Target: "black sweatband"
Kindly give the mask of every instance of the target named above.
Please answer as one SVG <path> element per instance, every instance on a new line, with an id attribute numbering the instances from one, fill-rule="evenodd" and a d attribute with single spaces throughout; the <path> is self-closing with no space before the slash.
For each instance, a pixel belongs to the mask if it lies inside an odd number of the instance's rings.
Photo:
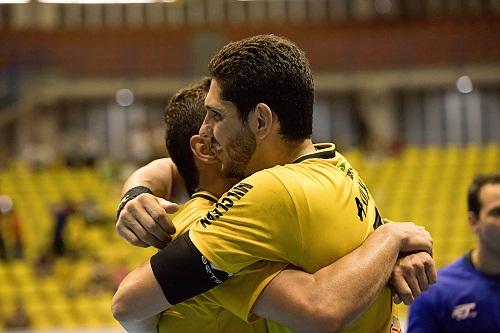
<path id="1" fill-rule="evenodd" d="M 148 188 L 144 186 L 135 186 L 127 191 L 122 198 L 119 204 L 117 211 L 117 219 L 118 219 L 121 212 L 127 203 L 141 194 L 146 193 L 153 194 L 153 192 Z"/>
<path id="2" fill-rule="evenodd" d="M 182 235 L 170 243 L 150 259 L 151 268 L 167 300 L 171 304 L 176 304 L 183 301 L 200 294 L 218 285 L 230 277 L 231 274 L 217 269 L 199 252 L 190 239 L 187 231 Z"/>

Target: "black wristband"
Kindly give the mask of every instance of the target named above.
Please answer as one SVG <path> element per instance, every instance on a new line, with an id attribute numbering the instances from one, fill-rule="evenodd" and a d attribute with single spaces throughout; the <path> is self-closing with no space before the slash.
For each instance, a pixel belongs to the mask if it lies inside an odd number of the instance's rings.
<path id="1" fill-rule="evenodd" d="M 130 189 L 125 193 L 120 202 L 117 211 L 117 219 L 118 219 L 121 212 L 126 204 L 131 200 L 135 198 L 141 194 L 146 193 L 153 194 L 153 193 L 148 187 L 142 186 L 137 186 Z"/>

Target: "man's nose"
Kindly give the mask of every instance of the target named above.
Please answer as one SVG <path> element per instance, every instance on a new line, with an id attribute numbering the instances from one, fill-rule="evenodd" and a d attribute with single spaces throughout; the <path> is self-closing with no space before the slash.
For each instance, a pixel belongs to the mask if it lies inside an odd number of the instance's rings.
<path id="1" fill-rule="evenodd" d="M 200 128 L 199 133 L 200 136 L 205 138 L 208 137 L 212 137 L 212 126 L 208 124 L 204 121 L 204 122 Z"/>

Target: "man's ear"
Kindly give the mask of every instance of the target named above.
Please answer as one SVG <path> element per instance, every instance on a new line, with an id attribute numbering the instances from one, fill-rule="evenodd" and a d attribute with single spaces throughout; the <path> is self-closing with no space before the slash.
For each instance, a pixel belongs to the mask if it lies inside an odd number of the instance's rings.
<path id="1" fill-rule="evenodd" d="M 468 220 L 469 226 L 473 232 L 476 228 L 479 221 L 479 219 L 474 212 L 470 211 L 468 213 Z"/>
<path id="2" fill-rule="evenodd" d="M 193 154 L 194 158 L 202 162 L 211 164 L 212 163 L 217 163 L 218 161 L 215 155 L 210 146 L 210 144 L 207 139 L 204 138 L 198 134 L 196 134 L 191 137 L 190 142 L 190 147 Z"/>
<path id="3" fill-rule="evenodd" d="M 273 123 L 277 118 L 274 118 L 271 110 L 267 104 L 263 103 L 258 103 L 253 111 L 249 114 L 248 118 L 248 122 L 251 129 L 254 134 L 255 134 L 256 138 L 265 138 L 270 133 L 272 129 Z"/>

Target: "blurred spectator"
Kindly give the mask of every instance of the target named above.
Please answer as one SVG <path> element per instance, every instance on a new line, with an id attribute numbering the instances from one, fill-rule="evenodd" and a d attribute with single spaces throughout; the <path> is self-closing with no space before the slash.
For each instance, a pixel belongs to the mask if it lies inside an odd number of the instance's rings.
<path id="1" fill-rule="evenodd" d="M 129 267 L 127 266 L 126 261 L 122 260 L 112 269 L 112 270 L 110 278 L 111 286 L 113 291 L 116 291 L 122 280 L 127 276 L 130 271 Z"/>
<path id="2" fill-rule="evenodd" d="M 90 166 L 94 166 L 99 154 L 99 142 L 86 131 L 81 130 L 79 131 L 73 131 L 66 134 L 64 140 L 65 144 L 63 148 L 64 156 L 67 167 Z"/>
<path id="3" fill-rule="evenodd" d="M 109 273 L 106 266 L 99 257 L 94 257 L 93 262 L 91 267 L 91 271 L 88 286 L 88 292 L 91 294 L 98 294 L 105 291 L 109 289 Z"/>
<path id="4" fill-rule="evenodd" d="M 152 133 L 153 139 L 152 143 L 153 145 L 152 150 L 153 152 L 152 159 L 157 159 L 166 157 L 167 153 L 167 151 L 165 145 L 165 128 L 162 123 L 161 125 L 155 126 L 152 129 Z"/>
<path id="5" fill-rule="evenodd" d="M 154 135 L 153 131 L 151 127 L 147 122 L 148 121 L 144 121 L 133 130 L 132 130 L 128 137 L 128 146 L 131 158 L 134 163 L 138 166 L 142 166 L 151 161 L 154 154 L 153 148 L 154 146 Z"/>
<path id="6" fill-rule="evenodd" d="M 83 162 L 85 166 L 93 167 L 98 159 L 100 151 L 100 145 L 97 139 L 93 136 L 88 133 L 86 133 L 81 143 Z"/>
<path id="7" fill-rule="evenodd" d="M 0 260 L 6 260 L 7 258 L 6 246 L 3 234 L 3 229 L 4 221 L 3 223 L 4 218 L 3 213 L 0 213 Z"/>
<path id="8" fill-rule="evenodd" d="M 20 259 L 24 257 L 24 244 L 22 234 L 22 229 L 21 220 L 15 209 L 13 208 L 8 215 L 10 215 L 10 221 L 9 225 L 12 237 L 12 246 L 13 252 L 12 254 L 14 259 Z"/>
<path id="9" fill-rule="evenodd" d="M 21 259 L 24 255 L 24 245 L 22 235 L 22 231 L 21 220 L 18 215 L 17 212 L 14 208 L 11 208 L 7 211 L 0 212 L 0 259 L 4 260 L 11 259 Z"/>
<path id="10" fill-rule="evenodd" d="M 53 238 L 52 249 L 53 253 L 56 257 L 65 255 L 67 251 L 67 246 L 65 240 L 65 230 L 70 217 L 75 213 L 75 205 L 70 199 L 66 199 L 61 203 L 52 208 L 52 211 L 54 219 L 54 223 Z"/>
<path id="11" fill-rule="evenodd" d="M 99 175 L 102 179 L 106 181 L 110 181 L 123 180 L 122 173 L 123 167 L 126 163 L 108 158 L 102 158 L 96 162 L 96 169 Z"/>
<path id="12" fill-rule="evenodd" d="M 45 251 L 47 252 L 41 254 L 37 259 L 35 263 L 35 270 L 37 277 L 41 278 L 45 277 L 50 276 L 52 275 L 54 271 L 53 262 L 53 258 L 52 251 Z"/>
<path id="13" fill-rule="evenodd" d="M 103 220 L 103 216 L 102 212 L 95 199 L 88 196 L 81 204 L 79 208 L 80 213 L 83 217 L 86 224 L 89 225 L 100 225 Z"/>
<path id="14" fill-rule="evenodd" d="M 9 166 L 9 162 L 12 158 L 11 153 L 7 147 L 2 147 L 2 143 L 0 141 L 0 171 Z"/>
<path id="15" fill-rule="evenodd" d="M 478 247 L 453 263 L 443 268 L 438 274 L 438 282 L 429 288 L 429 290 L 416 299 L 410 310 L 408 333 L 446 332 L 461 333 L 500 332 L 500 194 L 500 173 L 475 177 L 469 188 L 468 199 L 469 212 L 468 217 L 470 227 L 478 239 Z"/>
<path id="16" fill-rule="evenodd" d="M 26 164 L 28 168 L 34 171 L 41 170 L 53 165 L 56 157 L 54 150 L 51 146 L 45 143 L 41 142 L 33 142 L 25 145 L 22 154 L 22 159 Z"/>
<path id="17" fill-rule="evenodd" d="M 6 316 L 5 323 L 5 328 L 9 329 L 30 328 L 32 324 L 31 318 L 29 316 L 21 299 L 19 297 L 16 301 L 15 309 L 11 314 Z"/>

